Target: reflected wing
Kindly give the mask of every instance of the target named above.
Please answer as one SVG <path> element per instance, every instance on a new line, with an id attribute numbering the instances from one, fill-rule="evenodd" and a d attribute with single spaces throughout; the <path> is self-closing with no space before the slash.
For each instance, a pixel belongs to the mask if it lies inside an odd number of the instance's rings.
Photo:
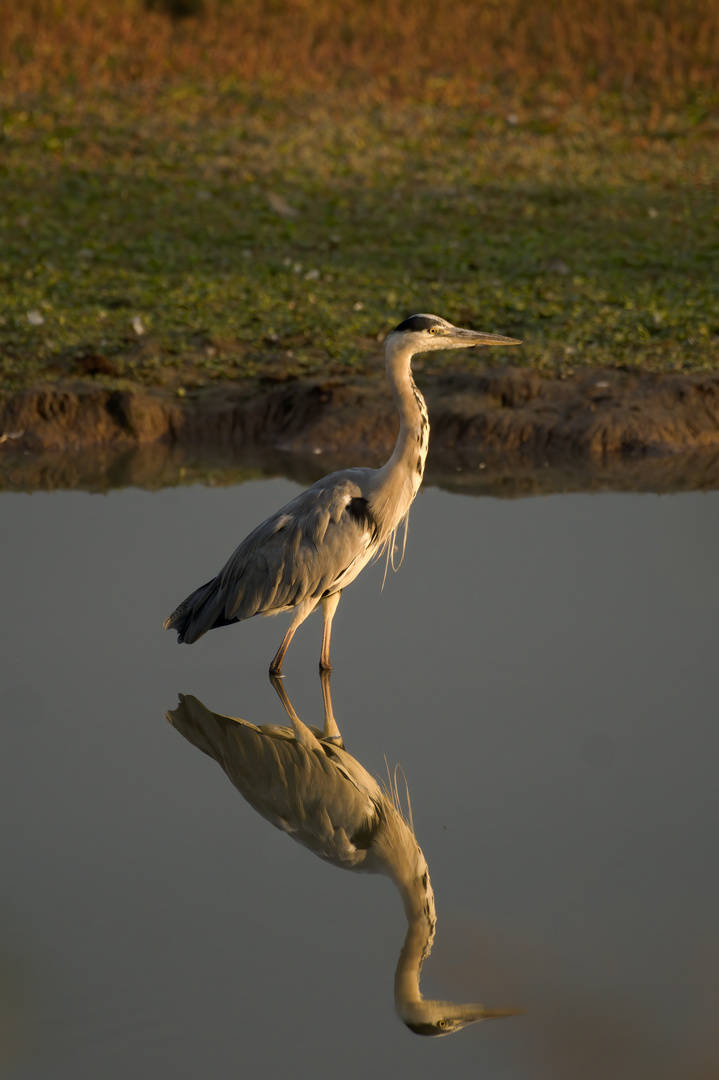
<path id="1" fill-rule="evenodd" d="M 181 694 L 178 708 L 167 713 L 168 720 L 191 743 L 218 762 L 231 781 L 257 812 L 322 858 L 349 869 L 361 867 L 381 820 L 382 796 L 377 782 L 347 753 L 322 743 L 318 750 L 308 751 L 296 741 L 291 728 L 257 727 L 250 723 L 211 712 L 196 697 Z"/>
<path id="2" fill-rule="evenodd" d="M 212 628 L 255 616 L 290 609 L 307 600 L 335 592 L 353 579 L 372 554 L 376 529 L 358 481 L 367 470 L 349 470 L 329 475 L 302 493 L 249 534 L 216 577 L 189 596 L 166 621 L 166 627 L 178 629 L 181 640 L 190 643 Z"/>

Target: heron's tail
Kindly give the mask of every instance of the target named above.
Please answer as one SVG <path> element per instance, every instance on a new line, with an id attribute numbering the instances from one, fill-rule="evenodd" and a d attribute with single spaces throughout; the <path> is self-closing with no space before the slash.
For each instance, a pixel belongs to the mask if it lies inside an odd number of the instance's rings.
<path id="1" fill-rule="evenodd" d="M 167 720 L 190 742 L 203 752 L 214 759 L 225 769 L 228 758 L 228 734 L 242 727 L 244 721 L 219 715 L 211 712 L 201 701 L 192 695 L 179 694 L 179 700 L 177 708 L 166 713 Z"/>
<path id="2" fill-rule="evenodd" d="M 224 614 L 224 604 L 217 576 L 189 595 L 168 617 L 163 624 L 166 629 L 175 629 L 178 633 L 178 643 L 193 643 L 209 630 L 240 621 L 236 617 L 227 619 Z"/>

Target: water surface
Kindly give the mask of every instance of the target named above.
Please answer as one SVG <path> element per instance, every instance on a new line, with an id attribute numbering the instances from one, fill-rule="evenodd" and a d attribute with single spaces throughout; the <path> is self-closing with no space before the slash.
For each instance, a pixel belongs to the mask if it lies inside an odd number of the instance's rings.
<path id="1" fill-rule="evenodd" d="M 350 875 L 317 860 L 253 814 L 214 763 L 196 752 L 163 719 L 181 692 L 196 695 L 211 708 L 259 723 L 285 722 L 265 673 L 287 621 L 269 618 L 213 632 L 188 649 L 161 628 L 162 619 L 190 589 L 208 579 L 248 530 L 298 489 L 279 478 L 233 487 L 2 496 L 3 599 L 0 779 L 4 808 L 0 830 L 0 1001 L 4 1015 L 1 1066 L 12 1080 L 223 1077 L 238 1069 L 262 1076 L 324 1077 L 485 1075 L 495 1080 L 710 1077 L 719 1067 L 719 964 L 716 765 L 719 750 L 717 640 L 719 495 L 557 495 L 511 502 L 424 490 L 413 508 L 405 564 L 382 585 L 382 567 L 368 569 L 344 594 L 333 628 L 334 708 L 349 750 L 373 774 L 398 761 L 407 775 L 417 836 L 429 863 L 437 904 L 437 938 L 422 975 L 425 994 L 494 1005 L 524 1005 L 528 1015 L 474 1027 L 444 1040 L 422 1040 L 408 1033 L 392 1011 L 392 977 L 406 926 L 397 894 L 386 879 Z M 317 670 L 322 620 L 316 615 L 299 630 L 285 661 L 285 685 L 305 722 L 322 723 Z"/>

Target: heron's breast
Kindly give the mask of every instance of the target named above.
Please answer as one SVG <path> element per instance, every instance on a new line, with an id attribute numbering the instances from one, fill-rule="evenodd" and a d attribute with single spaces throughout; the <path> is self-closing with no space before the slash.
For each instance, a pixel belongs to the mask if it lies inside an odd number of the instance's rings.
<path id="1" fill-rule="evenodd" d="M 339 591 L 354 580 L 371 559 L 377 547 L 376 538 L 367 530 L 362 537 L 362 548 L 355 558 L 337 576 L 333 582 L 330 590 L 326 595 Z"/>

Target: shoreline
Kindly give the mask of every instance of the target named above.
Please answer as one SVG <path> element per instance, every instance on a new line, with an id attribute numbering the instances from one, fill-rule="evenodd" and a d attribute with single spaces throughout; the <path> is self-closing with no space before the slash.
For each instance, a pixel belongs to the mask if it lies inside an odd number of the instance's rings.
<path id="1" fill-rule="evenodd" d="M 358 452 L 382 462 L 393 446 L 397 428 L 396 412 L 383 375 L 372 378 L 299 379 L 280 383 L 250 381 L 216 384 L 182 394 L 149 388 L 114 390 L 85 379 L 42 385 L 0 398 L 0 454 L 9 450 L 37 452 L 105 446 L 131 446 L 163 441 L 176 445 L 264 446 L 294 452 Z M 590 367 L 562 377 L 548 378 L 530 369 L 503 367 L 475 373 L 449 373 L 417 380 L 428 402 L 433 450 L 542 457 L 568 454 L 595 459 L 613 455 L 668 454 L 719 447 L 719 373 L 655 373 Z"/>
<path id="2" fill-rule="evenodd" d="M 225 484 L 262 475 L 286 475 L 308 484 L 336 468 L 383 464 L 391 450 L 398 430 L 395 409 L 383 376 L 370 379 L 295 380 L 282 383 L 227 383 L 190 391 L 183 397 L 157 390 L 134 389 L 116 390 L 84 380 L 39 387 L 0 399 L 0 489 L 29 491 L 75 488 L 96 491 L 123 486 L 155 487 L 194 482 Z M 524 368 L 491 368 L 477 374 L 457 373 L 418 379 L 427 400 L 432 428 L 426 483 L 461 492 L 512 497 L 553 492 L 613 490 L 655 491 L 705 490 L 719 487 L 719 374 L 658 374 L 610 369 L 585 369 L 564 377 L 547 378 Z"/>

